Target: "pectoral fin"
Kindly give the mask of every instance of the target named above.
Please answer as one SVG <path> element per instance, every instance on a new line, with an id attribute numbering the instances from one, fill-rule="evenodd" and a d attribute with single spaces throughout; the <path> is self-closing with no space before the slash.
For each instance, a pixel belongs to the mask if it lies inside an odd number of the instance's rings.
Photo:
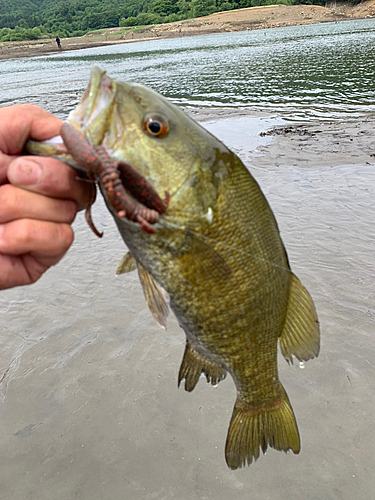
<path id="1" fill-rule="evenodd" d="M 230 279 L 232 275 L 232 270 L 229 265 L 218 251 L 213 248 L 210 241 L 205 241 L 201 235 L 195 233 L 188 229 L 186 232 L 186 237 L 190 244 L 191 254 L 196 257 L 195 261 L 196 273 L 209 279 L 224 280 Z"/>
<path id="2" fill-rule="evenodd" d="M 133 271 L 137 269 L 137 263 L 135 259 L 131 253 L 127 252 L 123 257 L 120 262 L 116 270 L 115 274 L 118 275 L 128 273 Z"/>
<path id="3" fill-rule="evenodd" d="M 145 268 L 138 262 L 135 259 L 131 253 L 127 252 L 121 260 L 116 270 L 116 275 L 128 273 L 138 269 L 138 274 L 145 298 L 148 307 L 155 320 L 162 328 L 166 329 L 166 324 L 169 313 L 169 301 L 167 293 L 159 286 Z"/>
<path id="4" fill-rule="evenodd" d="M 138 262 L 137 264 L 139 277 L 142 287 L 146 302 L 152 315 L 156 321 L 162 328 L 166 329 L 167 318 L 169 314 L 169 302 L 167 292 L 159 286 L 145 268 Z"/>
<path id="5" fill-rule="evenodd" d="M 286 319 L 282 334 L 279 340 L 282 354 L 289 363 L 293 363 L 293 355 L 300 361 L 306 361 L 319 355 L 320 341 L 319 324 L 314 304 L 309 293 L 294 274 L 292 275 Z"/>

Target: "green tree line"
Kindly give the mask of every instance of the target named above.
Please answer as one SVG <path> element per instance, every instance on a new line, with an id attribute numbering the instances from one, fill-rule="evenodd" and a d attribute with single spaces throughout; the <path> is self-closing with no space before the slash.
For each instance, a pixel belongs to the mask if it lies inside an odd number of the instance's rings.
<path id="1" fill-rule="evenodd" d="M 0 0 L 0 41 L 30 40 L 55 36 L 64 37 L 81 36 L 90 31 L 105 28 L 147 25 L 172 22 L 203 16 L 222 11 L 255 6 L 274 4 L 311 4 L 324 5 L 326 1 L 320 0 L 61 0 L 57 2 L 52 0 Z M 348 0 L 355 4 L 359 0 Z"/>

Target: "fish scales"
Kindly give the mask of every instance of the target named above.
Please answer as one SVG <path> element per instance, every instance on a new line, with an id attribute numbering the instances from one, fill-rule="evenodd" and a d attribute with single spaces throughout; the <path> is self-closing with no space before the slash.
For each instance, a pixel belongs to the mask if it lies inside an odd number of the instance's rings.
<path id="1" fill-rule="evenodd" d="M 300 438 L 294 414 L 287 395 L 279 379 L 277 365 L 277 343 L 287 361 L 311 359 L 319 354 L 319 327 L 314 304 L 309 294 L 290 269 L 287 256 L 274 215 L 258 184 L 235 154 L 166 99 L 146 87 L 110 79 L 102 69 L 96 66 L 92 71 L 89 87 L 77 108 L 69 116 L 68 121 L 94 146 L 102 145 L 112 159 L 125 162 L 144 176 L 161 197 L 166 190 L 170 196 L 168 207 L 155 225 L 156 233 L 145 233 L 137 223 L 118 215 L 99 179 L 99 184 L 107 205 L 130 252 L 119 265 L 117 273 L 129 272 L 137 266 L 147 303 L 157 322 L 165 327 L 168 307 L 166 291 L 169 297 L 170 305 L 186 334 L 186 347 L 179 374 L 179 384 L 184 380 L 186 391 L 193 390 L 202 372 L 214 386 L 230 372 L 237 390 L 237 397 L 228 431 L 225 453 L 228 466 L 233 469 L 249 464 L 270 446 L 278 450 L 300 452 Z M 78 169 L 74 158 L 64 155 L 63 160 Z M 43 153 L 43 148 L 30 145 L 30 152 Z"/>

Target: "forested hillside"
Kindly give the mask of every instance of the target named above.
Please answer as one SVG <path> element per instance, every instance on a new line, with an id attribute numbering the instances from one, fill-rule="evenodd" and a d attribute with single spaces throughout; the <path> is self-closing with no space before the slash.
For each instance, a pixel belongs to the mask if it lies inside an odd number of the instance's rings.
<path id="1" fill-rule="evenodd" d="M 61 0 L 57 2 L 53 0 L 0 0 L 0 41 L 11 41 L 41 38 L 55 36 L 66 37 L 82 35 L 92 30 L 122 26 L 131 26 L 157 24 L 203 16 L 225 10 L 280 3 L 288 5 L 305 3 L 323 5 L 327 2 L 319 0 L 186 0 Z M 358 0 L 352 0 L 353 4 Z"/>

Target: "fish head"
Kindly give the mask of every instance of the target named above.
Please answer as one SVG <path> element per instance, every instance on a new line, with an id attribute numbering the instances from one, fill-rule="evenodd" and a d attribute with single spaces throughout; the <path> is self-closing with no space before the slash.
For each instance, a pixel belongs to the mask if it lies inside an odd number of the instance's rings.
<path id="1" fill-rule="evenodd" d="M 67 121 L 78 129 L 93 146 L 102 145 L 112 159 L 128 163 L 148 180 L 162 198 L 167 190 L 170 196 L 170 201 L 166 216 L 181 218 L 183 207 L 184 211 L 183 219 L 196 218 L 211 212 L 217 198 L 219 178 L 223 176 L 230 166 L 229 152 L 224 145 L 176 106 L 156 92 L 142 85 L 129 82 L 124 82 L 111 78 L 98 66 L 93 66 L 90 82 L 77 108 L 70 113 Z"/>

